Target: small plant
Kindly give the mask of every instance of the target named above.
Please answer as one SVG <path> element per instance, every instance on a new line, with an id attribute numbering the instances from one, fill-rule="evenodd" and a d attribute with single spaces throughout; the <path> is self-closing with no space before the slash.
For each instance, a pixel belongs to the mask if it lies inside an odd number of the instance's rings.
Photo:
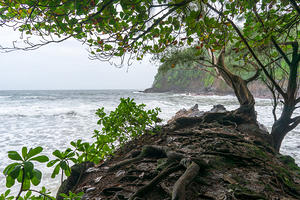
<path id="1" fill-rule="evenodd" d="M 51 167 L 57 163 L 52 173 L 51 178 L 55 178 L 59 173 L 61 169 L 61 184 L 63 181 L 63 177 L 65 173 L 66 176 L 70 176 L 71 172 L 69 161 L 71 160 L 72 161 L 77 164 L 77 160 L 73 157 L 75 156 L 75 152 L 71 149 L 69 148 L 64 151 L 55 150 L 52 154 L 57 158 L 48 162 L 47 167 Z"/>
<path id="2" fill-rule="evenodd" d="M 31 183 L 36 186 L 40 183 L 42 176 L 42 172 L 34 168 L 34 165 L 32 161 L 36 161 L 42 163 L 46 162 L 50 159 L 48 157 L 43 155 L 39 156 L 37 156 L 38 154 L 42 152 L 43 148 L 42 147 L 30 148 L 28 152 L 28 148 L 23 146 L 21 156 L 18 152 L 14 151 L 10 151 L 8 152 L 8 156 L 11 160 L 18 161 L 11 164 L 6 167 L 3 172 L 6 177 L 6 187 L 8 188 L 12 187 L 15 183 L 16 179 L 21 184 L 19 192 L 16 198 L 17 199 L 18 199 L 23 191 L 26 191 L 30 189 L 30 187 Z M 8 196 L 9 192 L 5 195 L 3 196 Z"/>
<path id="3" fill-rule="evenodd" d="M 99 163 L 101 159 L 100 159 L 101 157 L 99 151 L 96 147 L 96 144 L 94 143 L 91 144 L 87 142 L 82 142 L 82 140 L 77 140 L 76 142 L 74 141 L 73 140 L 70 144 L 76 149 L 74 150 L 77 157 L 76 159 L 76 163 L 90 162 Z"/>
<path id="4" fill-rule="evenodd" d="M 98 109 L 96 113 L 100 119 L 98 120 L 98 124 L 103 126 L 102 127 L 101 131 L 95 130 L 95 134 L 94 137 L 96 137 L 98 141 L 104 140 L 110 143 L 113 149 L 116 141 L 121 145 L 128 141 L 141 135 L 145 132 L 147 128 L 153 127 L 157 122 L 160 122 L 160 119 L 158 118 L 158 114 L 160 111 L 159 107 L 151 110 L 144 110 L 146 104 L 141 104 L 137 105 L 134 101 L 134 99 L 126 98 L 121 98 L 120 100 L 121 102 L 117 108 L 108 115 L 104 112 L 104 108 Z M 108 137 L 108 138 L 101 137 L 100 135 L 104 135 Z"/>

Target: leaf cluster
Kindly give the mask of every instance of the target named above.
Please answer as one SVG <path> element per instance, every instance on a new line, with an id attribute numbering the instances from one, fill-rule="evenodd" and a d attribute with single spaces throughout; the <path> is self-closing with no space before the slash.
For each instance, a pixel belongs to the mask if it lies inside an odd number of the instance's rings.
<path id="1" fill-rule="evenodd" d="M 8 152 L 8 156 L 11 160 L 18 161 L 11 164 L 6 167 L 3 172 L 6 177 L 6 187 L 10 188 L 14 185 L 16 180 L 20 183 L 22 183 L 22 187 L 21 190 L 25 190 L 24 191 L 29 189 L 31 184 L 35 185 L 35 186 L 39 184 L 41 180 L 42 176 L 42 174 L 40 170 L 34 168 L 33 160 L 42 163 L 46 162 L 50 159 L 46 156 L 42 155 L 37 155 L 42 152 L 43 148 L 42 147 L 30 148 L 28 152 L 27 146 L 22 148 L 22 152 L 20 155 L 18 152 L 14 151 L 10 151 Z"/>

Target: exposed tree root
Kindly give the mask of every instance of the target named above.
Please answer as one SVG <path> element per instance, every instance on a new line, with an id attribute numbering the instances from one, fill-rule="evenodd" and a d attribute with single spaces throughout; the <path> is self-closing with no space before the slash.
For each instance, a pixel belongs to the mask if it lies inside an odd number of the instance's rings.
<path id="1" fill-rule="evenodd" d="M 162 158 L 167 157 L 167 153 L 168 151 L 167 147 L 161 146 L 152 146 L 149 145 L 145 146 L 144 147 L 142 151 L 137 157 L 125 160 L 118 163 L 110 167 L 108 171 L 113 171 L 119 168 L 139 161 L 143 159 L 144 158 Z"/>
<path id="2" fill-rule="evenodd" d="M 134 200 L 135 197 L 142 197 L 154 187 L 161 181 L 168 176 L 173 173 L 182 169 L 183 169 L 183 166 L 176 163 L 172 163 L 167 167 L 159 174 L 146 185 L 142 187 L 133 194 L 130 198 L 130 200 Z"/>
<path id="3" fill-rule="evenodd" d="M 138 156 L 134 158 L 125 160 L 118 163 L 109 168 L 108 172 L 109 171 L 113 171 L 118 169 L 122 167 L 123 166 L 133 163 L 137 162 L 143 159 L 143 157 L 139 155 L 140 156 Z"/>
<path id="4" fill-rule="evenodd" d="M 165 146 L 153 146 L 149 145 L 145 146 L 144 147 L 142 151 L 137 157 L 125 160 L 118 163 L 110 167 L 108 171 L 113 171 L 119 168 L 139 161 L 143 159 L 144 158 L 168 158 L 169 163 L 177 161 L 179 162 L 184 156 L 181 154 L 171 151 Z"/>
<path id="5" fill-rule="evenodd" d="M 199 172 L 200 168 L 198 164 L 189 160 L 188 161 L 189 162 L 182 162 L 180 163 L 186 167 L 186 170 L 182 176 L 178 179 L 173 188 L 172 196 L 172 200 L 185 200 L 185 189 L 188 184 L 192 182 Z M 183 159 L 183 161 L 187 161 L 186 160 Z"/>

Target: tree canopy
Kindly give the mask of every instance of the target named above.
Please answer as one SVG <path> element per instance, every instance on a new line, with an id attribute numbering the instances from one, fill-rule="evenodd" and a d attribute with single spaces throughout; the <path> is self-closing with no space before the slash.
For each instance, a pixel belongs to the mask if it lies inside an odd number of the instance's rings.
<path id="1" fill-rule="evenodd" d="M 247 88 L 248 81 L 241 78 L 226 66 L 225 59 L 231 52 L 235 52 L 237 60 L 241 61 L 240 67 L 253 68 L 256 72 L 254 78 L 258 75 L 262 76 L 269 84 L 274 93 L 278 93 L 283 102 L 283 109 L 280 116 L 275 122 L 271 132 L 274 142 L 274 146 L 278 151 L 285 135 L 300 123 L 300 116 L 292 117 L 293 113 L 300 101 L 298 94 L 299 84 L 299 64 L 300 60 L 299 45 L 300 33 L 299 29 L 300 15 L 300 7 L 299 2 L 292 0 L 263 0 L 259 1 L 205 0 L 89 0 L 0 0 L 0 26 L 8 26 L 20 31 L 25 42 L 24 45 L 18 46 L 14 42 L 12 47 L 1 47 L 5 51 L 20 49 L 28 50 L 38 48 L 49 43 L 60 42 L 70 38 L 74 38 L 84 43 L 89 47 L 91 59 L 108 60 L 115 56 L 121 57 L 122 61 L 135 59 L 141 60 L 146 53 L 163 53 L 171 47 L 179 49 L 189 46 L 196 49 L 196 55 L 201 55 L 206 52 L 210 59 L 205 59 L 200 62 L 217 68 L 227 83 L 233 87 L 241 105 L 240 112 L 245 109 L 254 115 L 254 99 Z M 287 74 L 287 81 L 283 84 L 279 84 L 272 71 L 276 68 Z"/>

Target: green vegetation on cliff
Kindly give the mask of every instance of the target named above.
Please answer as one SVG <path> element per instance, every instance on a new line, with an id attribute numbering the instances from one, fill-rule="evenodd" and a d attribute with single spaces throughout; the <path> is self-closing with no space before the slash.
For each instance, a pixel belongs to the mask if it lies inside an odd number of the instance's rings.
<path id="1" fill-rule="evenodd" d="M 164 71 L 160 68 L 157 73 L 152 87 L 153 91 L 160 92 L 174 91 L 175 92 L 186 92 L 184 91 L 193 92 L 198 92 L 210 90 L 212 86 L 216 79 L 215 77 L 206 72 L 200 70 L 194 65 L 180 64 L 176 64 L 173 70 Z"/>

